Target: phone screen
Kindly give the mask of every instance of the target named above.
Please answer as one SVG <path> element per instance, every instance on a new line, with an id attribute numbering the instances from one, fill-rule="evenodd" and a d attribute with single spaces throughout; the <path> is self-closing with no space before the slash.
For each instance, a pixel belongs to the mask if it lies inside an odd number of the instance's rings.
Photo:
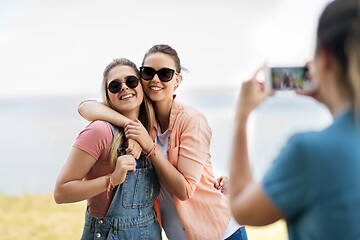
<path id="1" fill-rule="evenodd" d="M 308 67 L 274 67 L 270 70 L 272 90 L 291 90 L 308 91 L 313 88 L 313 84 L 310 77 Z"/>

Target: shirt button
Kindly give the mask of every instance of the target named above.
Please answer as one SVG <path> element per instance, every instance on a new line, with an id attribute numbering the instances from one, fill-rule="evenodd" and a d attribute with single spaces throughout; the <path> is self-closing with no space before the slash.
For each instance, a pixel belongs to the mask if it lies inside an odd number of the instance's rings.
<path id="1" fill-rule="evenodd" d="M 99 220 L 99 224 L 103 224 L 103 220 Z"/>
<path id="2" fill-rule="evenodd" d="M 101 236 L 100 232 L 99 234 L 98 232 L 96 235 L 97 238 L 100 238 Z"/>

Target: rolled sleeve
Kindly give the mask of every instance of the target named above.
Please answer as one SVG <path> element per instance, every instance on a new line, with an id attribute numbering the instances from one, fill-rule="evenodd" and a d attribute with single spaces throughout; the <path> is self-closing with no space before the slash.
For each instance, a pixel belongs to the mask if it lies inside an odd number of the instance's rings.
<path id="1" fill-rule="evenodd" d="M 211 137 L 211 131 L 209 126 L 204 116 L 198 114 L 188 118 L 184 124 L 182 133 L 180 139 L 179 151 L 178 170 L 184 175 L 186 182 L 186 188 L 189 199 L 192 197 L 199 183 L 203 173 L 206 161 L 210 158 L 209 149 Z"/>

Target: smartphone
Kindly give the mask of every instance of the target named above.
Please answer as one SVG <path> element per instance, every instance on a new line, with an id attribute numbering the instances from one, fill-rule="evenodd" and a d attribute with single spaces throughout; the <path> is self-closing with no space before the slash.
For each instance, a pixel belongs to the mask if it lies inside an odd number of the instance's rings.
<path id="1" fill-rule="evenodd" d="M 315 83 L 310 76 L 309 67 L 267 67 L 265 70 L 265 90 L 268 92 L 272 92 L 282 90 L 295 90 L 304 93 L 308 93 L 315 90 Z"/>

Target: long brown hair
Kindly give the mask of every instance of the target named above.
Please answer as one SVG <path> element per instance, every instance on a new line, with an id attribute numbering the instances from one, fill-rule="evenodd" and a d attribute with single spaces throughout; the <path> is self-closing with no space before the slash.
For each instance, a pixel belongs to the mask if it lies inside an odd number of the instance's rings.
<path id="1" fill-rule="evenodd" d="M 110 101 L 107 88 L 108 84 L 108 75 L 111 69 L 117 66 L 128 66 L 132 68 L 135 72 L 138 78 L 140 78 L 139 71 L 135 63 L 125 58 L 117 58 L 110 62 L 107 66 L 104 71 L 103 75 L 102 90 L 102 95 L 103 101 L 105 105 L 111 108 L 116 111 L 117 111 Z M 145 94 L 144 95 L 143 101 L 140 106 L 139 119 L 142 123 L 149 133 L 153 130 L 154 119 L 154 111 L 151 102 Z M 117 159 L 118 154 L 117 150 L 125 141 L 124 133 L 123 129 L 115 126 L 115 131 L 113 141 L 109 149 L 109 157 L 111 165 L 115 166 Z"/>
<path id="2" fill-rule="evenodd" d="M 162 53 L 171 56 L 175 64 L 176 69 L 175 70 L 179 73 L 181 73 L 182 70 L 186 72 L 188 72 L 188 70 L 181 65 L 180 60 L 180 59 L 176 50 L 170 46 L 165 44 L 158 44 L 156 45 L 155 45 L 148 50 L 144 56 L 142 63 L 142 65 L 144 65 L 145 59 L 150 55 L 156 53 Z"/>

